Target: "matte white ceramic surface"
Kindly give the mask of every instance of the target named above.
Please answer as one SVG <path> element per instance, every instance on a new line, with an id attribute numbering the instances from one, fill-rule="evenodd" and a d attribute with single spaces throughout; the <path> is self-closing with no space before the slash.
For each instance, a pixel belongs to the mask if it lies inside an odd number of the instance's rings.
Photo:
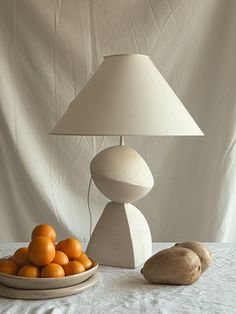
<path id="1" fill-rule="evenodd" d="M 169 85 L 155 66 L 148 56 L 136 54 L 130 55 L 115 55 L 106 57 L 86 86 L 72 102 L 66 112 L 53 130 L 51 134 L 90 135 L 204 135 Z"/>
<path id="2" fill-rule="evenodd" d="M 136 207 L 129 203 L 125 204 L 120 204 L 112 202 L 109 202 L 106 206 L 96 226 L 95 227 L 89 242 L 86 253 L 93 258 L 99 261 L 100 264 L 115 266 L 134 268 L 145 262 L 151 255 L 152 240 L 150 230 L 147 221 L 141 212 Z"/>
<path id="3" fill-rule="evenodd" d="M 66 287 L 71 286 L 82 283 L 83 282 L 92 276 L 96 272 L 98 267 L 98 263 L 94 261 L 93 262 L 95 266 L 92 268 L 82 273 L 74 275 L 62 277 L 60 278 L 32 278 L 10 275 L 0 272 L 0 283 L 1 283 L 10 287 L 24 289 L 53 289 Z M 0 259 L 3 259 L 7 257 L 4 257 Z"/>
<path id="4" fill-rule="evenodd" d="M 125 145 L 120 145 L 107 148 L 97 154 L 93 159 L 90 166 L 91 175 L 96 186 L 106 197 L 115 202 L 124 203 L 135 201 L 145 196 L 152 188 L 154 184 L 154 180 L 151 172 L 147 164 L 141 156 L 140 154 L 130 147 Z"/>
<path id="5" fill-rule="evenodd" d="M 90 278 L 83 282 L 75 285 L 62 288 L 52 289 L 48 289 L 30 290 L 18 289 L 6 286 L 0 283 L 0 296 L 1 296 L 13 299 L 48 299 L 62 297 L 71 295 L 82 292 L 85 290 L 90 288 L 97 284 L 99 280 L 99 274 L 95 274 L 90 277 Z"/>

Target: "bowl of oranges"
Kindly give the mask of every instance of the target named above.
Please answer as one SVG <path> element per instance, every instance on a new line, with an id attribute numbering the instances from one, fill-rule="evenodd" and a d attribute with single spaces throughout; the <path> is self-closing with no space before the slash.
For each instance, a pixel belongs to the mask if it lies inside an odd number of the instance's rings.
<path id="1" fill-rule="evenodd" d="M 12 256 L 4 257 L 0 259 L 0 283 L 12 287 L 22 289 L 52 289 L 68 287 L 82 283 L 94 275 L 98 267 L 98 263 L 87 256 L 83 250 L 81 242 L 75 238 L 68 238 L 56 243 L 56 233 L 53 227 L 47 224 L 42 224 L 35 227 L 32 232 L 31 241 L 27 247 L 22 247 L 16 250 Z"/>

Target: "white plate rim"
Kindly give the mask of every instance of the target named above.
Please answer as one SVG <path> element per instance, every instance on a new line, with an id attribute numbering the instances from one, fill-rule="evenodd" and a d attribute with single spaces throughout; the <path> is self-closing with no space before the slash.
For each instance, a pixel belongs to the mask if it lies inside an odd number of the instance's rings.
<path id="1" fill-rule="evenodd" d="M 50 299 L 63 297 L 68 296 L 82 292 L 87 289 L 91 288 L 97 284 L 100 278 L 100 276 L 96 273 L 83 282 L 79 284 L 72 286 L 65 287 L 52 289 L 20 289 L 7 286 L 1 283 L 0 284 L 0 297 L 3 297 L 13 299 L 36 300 Z"/>
<path id="2" fill-rule="evenodd" d="M 14 288 L 27 289 L 24 287 L 19 287 L 17 283 L 16 287 L 12 282 L 14 282 L 12 281 L 19 282 L 19 285 L 28 285 L 30 284 L 35 285 L 40 284 L 38 285 L 43 286 L 47 284 L 51 285 L 56 282 L 56 286 L 55 289 L 59 287 L 58 286 L 62 285 L 62 287 L 66 287 L 67 282 L 68 282 L 68 286 L 81 283 L 91 277 L 96 272 L 99 265 L 98 262 L 93 259 L 90 258 L 95 266 L 81 273 L 73 275 L 63 277 L 53 278 L 32 278 L 14 275 L 7 274 L 2 272 L 0 272 L 0 283 Z M 5 256 L 0 258 L 0 261 L 8 258 L 11 256 Z M 76 280 L 80 281 L 79 280 L 84 277 L 86 277 L 87 278 L 77 283 L 75 283 Z M 72 280 L 73 284 L 70 283 Z M 10 281 L 7 283 L 8 279 Z M 33 288 L 36 289 L 40 289 L 38 288 Z M 45 288 L 40 288 L 43 289 Z"/>

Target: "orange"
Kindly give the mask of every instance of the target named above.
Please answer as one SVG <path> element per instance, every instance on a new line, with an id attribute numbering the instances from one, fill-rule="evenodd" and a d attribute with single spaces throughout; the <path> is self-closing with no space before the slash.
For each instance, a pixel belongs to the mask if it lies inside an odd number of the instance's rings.
<path id="1" fill-rule="evenodd" d="M 80 256 L 74 259 L 77 261 L 83 264 L 86 270 L 92 267 L 93 263 L 92 265 L 92 262 L 84 252 L 82 252 Z"/>
<path id="2" fill-rule="evenodd" d="M 7 260 L 4 260 L 0 261 L 0 272 L 1 272 L 12 275 L 16 275 L 18 268 L 16 264 L 12 261 Z"/>
<path id="3" fill-rule="evenodd" d="M 14 263 L 13 256 L 11 256 L 9 257 L 4 259 L 5 260 L 13 261 Z M 2 260 L 3 260 L 3 259 L 2 259 Z"/>
<path id="4" fill-rule="evenodd" d="M 39 236 L 39 237 L 34 238 L 30 243 L 28 247 L 28 254 L 31 262 L 36 265 L 39 266 L 44 266 L 51 263 L 53 260 L 55 256 L 55 247 L 52 241 L 48 238 L 43 236 Z"/>
<path id="5" fill-rule="evenodd" d="M 28 254 L 28 249 L 27 247 L 23 247 L 16 250 L 16 251 L 11 259 L 12 261 L 16 263 L 19 268 L 23 267 L 25 265 L 30 264 L 30 260 Z"/>
<path id="6" fill-rule="evenodd" d="M 67 264 L 68 262 L 69 264 L 69 260 L 67 256 L 64 252 L 60 251 L 56 251 L 55 257 L 52 262 L 53 263 L 63 266 Z"/>
<path id="7" fill-rule="evenodd" d="M 64 268 L 66 276 L 71 275 L 72 275 L 84 272 L 85 270 L 85 268 L 83 264 L 79 262 L 74 260 L 75 261 L 72 261 L 65 265 Z"/>
<path id="8" fill-rule="evenodd" d="M 79 240 L 78 240 L 75 238 L 69 238 L 67 239 L 62 241 L 58 243 L 57 248 L 57 250 L 63 251 L 68 257 L 69 259 L 73 259 L 80 256 L 80 255 L 82 251 L 82 245 Z"/>
<path id="9" fill-rule="evenodd" d="M 63 277 L 65 276 L 65 272 L 62 266 L 54 263 L 52 263 L 44 267 L 43 268 L 41 271 L 41 277 L 44 278 L 48 278 Z"/>
<path id="10" fill-rule="evenodd" d="M 31 239 L 33 239 L 39 236 L 44 236 L 49 238 L 54 242 L 56 239 L 56 233 L 53 227 L 47 224 L 42 224 L 35 227 L 32 232 Z"/>
<path id="11" fill-rule="evenodd" d="M 40 270 L 37 266 L 33 265 L 27 265 L 23 266 L 18 272 L 17 275 L 20 276 L 25 277 L 36 278 L 40 277 Z"/>
<path id="12" fill-rule="evenodd" d="M 55 247 L 56 247 L 56 251 L 60 251 L 60 248 L 62 244 L 65 240 L 61 240 L 61 241 L 57 243 Z"/>

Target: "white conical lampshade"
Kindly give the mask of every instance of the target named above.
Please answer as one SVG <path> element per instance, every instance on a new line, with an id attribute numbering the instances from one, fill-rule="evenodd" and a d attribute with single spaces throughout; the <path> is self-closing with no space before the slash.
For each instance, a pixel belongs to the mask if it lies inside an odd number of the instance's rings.
<path id="1" fill-rule="evenodd" d="M 64 115 L 53 130 L 51 134 L 72 135 L 203 135 L 203 133 L 182 104 L 174 92 L 152 62 L 149 57 L 144 55 L 133 54 L 131 55 L 117 55 L 105 57 L 103 62 L 85 87 L 72 102 Z"/>

